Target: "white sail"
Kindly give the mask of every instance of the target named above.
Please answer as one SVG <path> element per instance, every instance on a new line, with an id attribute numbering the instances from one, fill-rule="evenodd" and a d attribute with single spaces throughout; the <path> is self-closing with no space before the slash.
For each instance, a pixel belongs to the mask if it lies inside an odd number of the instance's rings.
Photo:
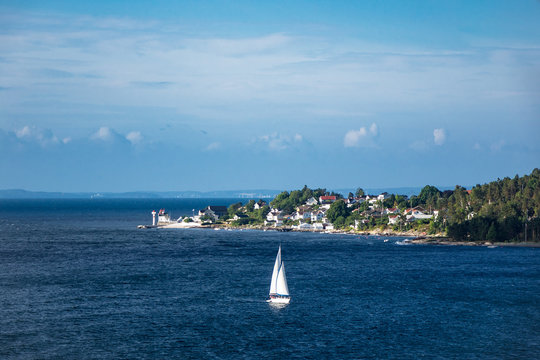
<path id="1" fill-rule="evenodd" d="M 271 280 L 270 290 L 269 294 L 277 294 L 277 281 L 278 277 L 279 269 L 281 265 L 281 245 L 278 250 L 278 251 L 275 262 Z"/>
<path id="2" fill-rule="evenodd" d="M 286 278 L 284 263 L 281 263 L 281 265 L 278 272 L 277 281 L 277 294 L 284 296 L 289 296 L 289 291 Z"/>

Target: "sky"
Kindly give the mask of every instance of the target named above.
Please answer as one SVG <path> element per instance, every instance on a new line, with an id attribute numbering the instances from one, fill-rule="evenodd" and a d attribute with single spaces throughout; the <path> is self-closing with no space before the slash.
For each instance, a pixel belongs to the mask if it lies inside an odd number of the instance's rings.
<path id="1" fill-rule="evenodd" d="M 540 162 L 540 1 L 457 1 L 217 1 L 0 1 L 0 189 L 22 189 L 38 191 L 155 191 L 267 189 L 289 190 L 303 187 L 350 188 L 471 185 L 530 173 Z"/>

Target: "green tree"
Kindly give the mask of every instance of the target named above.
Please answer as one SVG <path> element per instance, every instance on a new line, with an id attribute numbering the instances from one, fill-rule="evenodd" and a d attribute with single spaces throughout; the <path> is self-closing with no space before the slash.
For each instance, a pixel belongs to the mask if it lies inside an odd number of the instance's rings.
<path id="1" fill-rule="evenodd" d="M 363 189 L 361 188 L 357 188 L 355 193 L 356 197 L 363 197 L 365 194 Z"/>
<path id="2" fill-rule="evenodd" d="M 328 219 L 333 224 L 335 220 L 340 217 L 347 218 L 350 214 L 350 212 L 347 206 L 343 200 L 338 200 L 332 204 L 326 213 L 326 215 Z"/>
<path id="3" fill-rule="evenodd" d="M 492 222 L 490 226 L 486 236 L 486 240 L 491 241 L 495 241 L 497 238 L 497 230 L 495 224 L 495 222 Z"/>

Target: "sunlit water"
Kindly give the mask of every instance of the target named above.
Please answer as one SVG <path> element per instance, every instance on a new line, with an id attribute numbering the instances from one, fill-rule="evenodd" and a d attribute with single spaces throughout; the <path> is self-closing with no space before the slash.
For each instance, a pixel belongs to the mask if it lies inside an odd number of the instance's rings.
<path id="1" fill-rule="evenodd" d="M 525 358 L 539 358 L 540 351 L 540 249 L 398 245 L 403 238 L 372 237 L 303 233 L 209 230 L 137 230 L 136 225 L 151 222 L 151 209 L 168 208 L 177 216 L 190 214 L 193 208 L 208 204 L 225 205 L 237 200 L 102 200 L 98 202 L 74 200 L 50 201 L 0 201 L 0 358 L 251 358 Z M 276 251 L 281 242 L 292 303 L 280 309 L 266 303 Z"/>

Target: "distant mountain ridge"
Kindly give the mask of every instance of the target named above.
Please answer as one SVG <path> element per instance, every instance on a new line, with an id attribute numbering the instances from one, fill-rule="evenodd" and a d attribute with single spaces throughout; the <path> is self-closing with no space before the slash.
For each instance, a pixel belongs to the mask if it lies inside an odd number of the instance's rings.
<path id="1" fill-rule="evenodd" d="M 207 192 L 195 191 L 168 191 L 164 192 L 154 191 L 114 192 L 55 192 L 31 191 L 20 189 L 8 189 L 4 190 L 0 190 L 0 199 L 57 199 L 61 198 L 68 199 L 90 199 L 135 198 L 237 198 L 253 199 L 264 198 L 273 198 L 284 190 L 259 189 L 249 190 L 211 191 Z M 395 188 L 364 188 L 365 193 L 376 195 L 385 192 L 410 196 L 419 194 L 423 187 L 399 187 Z M 328 190 L 343 194 L 345 197 L 350 192 L 354 193 L 355 189 L 329 189 Z M 454 187 L 440 187 L 439 190 L 450 190 Z"/>

